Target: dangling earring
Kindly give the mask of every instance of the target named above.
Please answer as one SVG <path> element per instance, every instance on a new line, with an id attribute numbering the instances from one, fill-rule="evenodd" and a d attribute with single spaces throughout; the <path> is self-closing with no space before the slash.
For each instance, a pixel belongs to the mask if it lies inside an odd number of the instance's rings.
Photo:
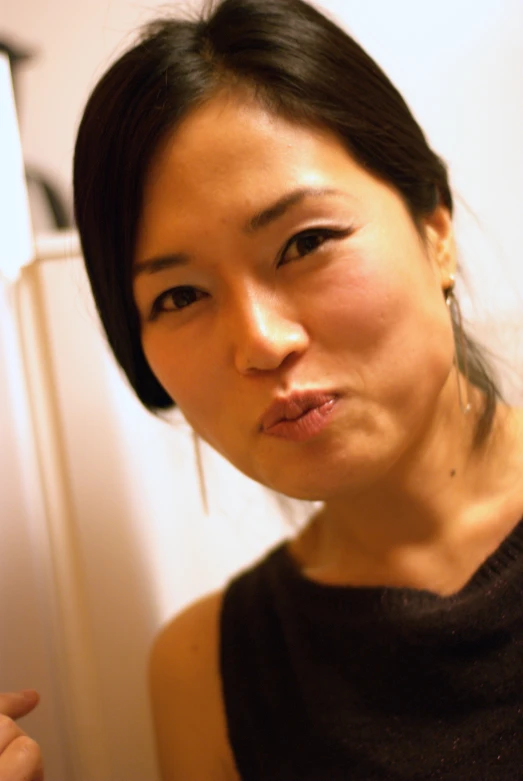
<path id="1" fill-rule="evenodd" d="M 200 439 L 197 433 L 193 430 L 192 434 L 194 451 L 195 455 L 196 468 L 202 503 L 205 515 L 209 515 L 209 510 L 208 501 L 203 464 Z"/>
<path id="2" fill-rule="evenodd" d="M 462 360 L 467 398 L 464 401 L 463 397 L 460 379 L 460 371 L 458 357 L 458 350 L 456 345 L 454 356 L 454 364 L 456 373 L 459 403 L 462 413 L 466 415 L 471 411 L 471 405 L 468 398 L 469 375 L 468 371 L 467 348 L 464 334 L 461 311 L 458 301 L 454 293 L 455 276 L 450 274 L 451 285 L 445 290 L 445 300 L 451 315 L 455 339 L 460 350 Z"/>

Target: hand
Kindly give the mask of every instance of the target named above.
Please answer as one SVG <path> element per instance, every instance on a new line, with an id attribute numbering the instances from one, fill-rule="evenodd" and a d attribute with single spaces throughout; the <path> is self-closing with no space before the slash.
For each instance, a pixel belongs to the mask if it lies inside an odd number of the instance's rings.
<path id="1" fill-rule="evenodd" d="M 30 690 L 23 692 L 0 694 L 0 781 L 43 781 L 42 759 L 38 744 L 27 736 L 16 724 L 15 720 L 27 714 L 35 708 L 39 701 L 39 695 L 34 691 Z"/>

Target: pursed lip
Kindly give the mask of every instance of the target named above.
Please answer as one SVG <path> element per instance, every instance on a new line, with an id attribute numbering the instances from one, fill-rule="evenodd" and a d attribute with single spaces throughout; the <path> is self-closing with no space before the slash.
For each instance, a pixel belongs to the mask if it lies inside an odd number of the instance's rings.
<path id="1" fill-rule="evenodd" d="M 262 417 L 260 424 L 260 430 L 266 432 L 275 425 L 283 421 L 290 421 L 298 419 L 307 412 L 311 410 L 322 406 L 328 402 L 338 398 L 338 394 L 332 392 L 322 391 L 306 391 L 304 392 L 294 392 L 284 397 L 276 399 L 267 410 Z"/>

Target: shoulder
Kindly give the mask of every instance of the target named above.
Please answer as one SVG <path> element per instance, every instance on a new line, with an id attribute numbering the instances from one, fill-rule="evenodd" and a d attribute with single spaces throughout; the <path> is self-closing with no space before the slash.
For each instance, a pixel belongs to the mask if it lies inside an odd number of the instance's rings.
<path id="1" fill-rule="evenodd" d="M 200 599 L 179 613 L 157 636 L 151 652 L 149 670 L 150 689 L 160 764 L 163 781 L 239 781 L 228 739 L 219 665 L 220 635 L 220 616 L 224 590 L 219 590 Z"/>

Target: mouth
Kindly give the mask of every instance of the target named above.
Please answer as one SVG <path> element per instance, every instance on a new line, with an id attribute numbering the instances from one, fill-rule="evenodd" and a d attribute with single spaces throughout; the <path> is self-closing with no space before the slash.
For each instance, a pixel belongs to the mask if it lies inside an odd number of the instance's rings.
<path id="1" fill-rule="evenodd" d="M 285 398 L 276 400 L 264 415 L 261 421 L 260 430 L 267 435 L 295 441 L 303 441 L 317 435 L 325 426 L 329 417 L 339 398 L 336 393 L 320 392 L 295 393 Z"/>

